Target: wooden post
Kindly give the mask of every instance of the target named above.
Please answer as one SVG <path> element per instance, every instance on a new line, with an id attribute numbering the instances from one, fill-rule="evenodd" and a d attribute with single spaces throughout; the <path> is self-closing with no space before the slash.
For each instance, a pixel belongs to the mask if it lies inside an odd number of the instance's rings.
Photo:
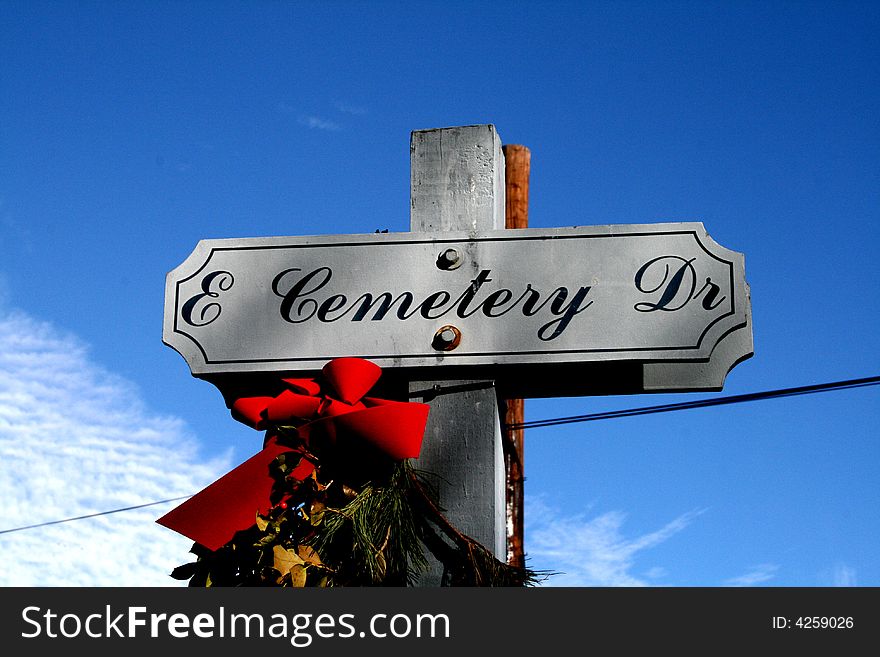
<path id="1" fill-rule="evenodd" d="M 507 553 L 509 565 L 525 568 L 524 532 L 524 429 L 510 427 L 524 422 L 524 400 L 520 398 L 504 399 L 504 425 L 503 430 L 506 482 Z M 503 150 L 505 157 L 505 187 L 506 205 L 505 228 L 510 229 L 523 229 L 528 227 L 528 207 L 530 164 L 530 150 L 523 145 L 504 145 Z"/>
<path id="2" fill-rule="evenodd" d="M 490 550 L 502 561 L 506 561 L 505 473 L 498 401 L 493 381 L 418 380 L 409 382 L 410 397 L 431 404 L 422 452 L 415 466 L 431 474 L 441 506 L 451 523 Z M 413 132 L 411 136 L 411 230 L 415 232 L 480 231 L 503 229 L 505 212 L 505 165 L 500 140 L 493 125 L 475 125 Z M 440 586 L 443 566 L 431 558 L 432 568 L 418 583 L 422 586 Z"/>

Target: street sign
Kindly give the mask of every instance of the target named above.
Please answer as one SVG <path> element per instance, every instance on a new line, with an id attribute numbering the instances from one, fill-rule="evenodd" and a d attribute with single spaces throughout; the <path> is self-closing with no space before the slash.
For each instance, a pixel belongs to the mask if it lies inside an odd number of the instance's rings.
<path id="1" fill-rule="evenodd" d="M 395 233 L 202 240 L 187 259 L 167 275 L 163 340 L 183 356 L 195 377 L 262 372 L 316 372 L 333 357 L 358 356 L 395 371 L 425 369 L 461 373 L 470 369 L 500 375 L 508 368 L 540 366 L 543 376 L 552 377 L 552 366 L 623 363 L 640 366 L 643 390 L 720 389 L 729 368 L 752 355 L 751 309 L 743 255 L 714 243 L 701 223 L 662 223 L 456 233 Z"/>

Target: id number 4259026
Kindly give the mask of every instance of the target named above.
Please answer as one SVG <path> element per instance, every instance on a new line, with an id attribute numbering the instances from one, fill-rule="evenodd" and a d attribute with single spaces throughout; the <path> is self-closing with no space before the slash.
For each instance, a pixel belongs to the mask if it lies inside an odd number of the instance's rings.
<path id="1" fill-rule="evenodd" d="M 795 619 L 779 616 L 775 616 L 772 620 L 772 625 L 773 629 L 788 629 L 792 628 L 801 629 L 852 629 L 854 626 L 854 619 L 850 616 L 800 616 Z"/>

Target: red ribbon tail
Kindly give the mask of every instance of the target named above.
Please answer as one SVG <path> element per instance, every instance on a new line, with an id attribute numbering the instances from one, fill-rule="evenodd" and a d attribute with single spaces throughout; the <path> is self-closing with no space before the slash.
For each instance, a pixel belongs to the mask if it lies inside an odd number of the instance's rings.
<path id="1" fill-rule="evenodd" d="M 252 526 L 255 522 L 257 512 L 267 513 L 271 504 L 270 497 L 274 481 L 269 472 L 269 465 L 280 454 L 291 450 L 270 441 L 264 449 L 211 484 L 207 487 L 160 518 L 156 522 L 185 536 L 213 551 L 218 549 L 230 541 L 236 532 Z"/>

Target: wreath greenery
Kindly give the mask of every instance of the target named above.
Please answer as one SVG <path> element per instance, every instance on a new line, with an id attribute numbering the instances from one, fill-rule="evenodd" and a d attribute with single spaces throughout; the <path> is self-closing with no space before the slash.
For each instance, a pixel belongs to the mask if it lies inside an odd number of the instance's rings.
<path id="1" fill-rule="evenodd" d="M 228 543 L 213 551 L 195 542 L 191 549 L 197 560 L 176 567 L 170 575 L 193 586 L 269 586 L 286 587 L 413 586 L 429 564 L 429 554 L 443 565 L 442 586 L 534 586 L 548 575 L 502 562 L 480 543 L 456 529 L 444 515 L 426 475 L 416 469 L 410 459 L 395 461 L 366 445 L 341 450 L 335 445 L 303 441 L 294 426 L 271 426 L 266 434 L 291 450 L 276 457 L 269 468 L 274 482 L 271 495 L 272 507 L 266 515 L 257 514 L 251 527 L 238 531 Z M 314 465 L 311 474 L 303 478 L 294 475 L 300 465 Z"/>

